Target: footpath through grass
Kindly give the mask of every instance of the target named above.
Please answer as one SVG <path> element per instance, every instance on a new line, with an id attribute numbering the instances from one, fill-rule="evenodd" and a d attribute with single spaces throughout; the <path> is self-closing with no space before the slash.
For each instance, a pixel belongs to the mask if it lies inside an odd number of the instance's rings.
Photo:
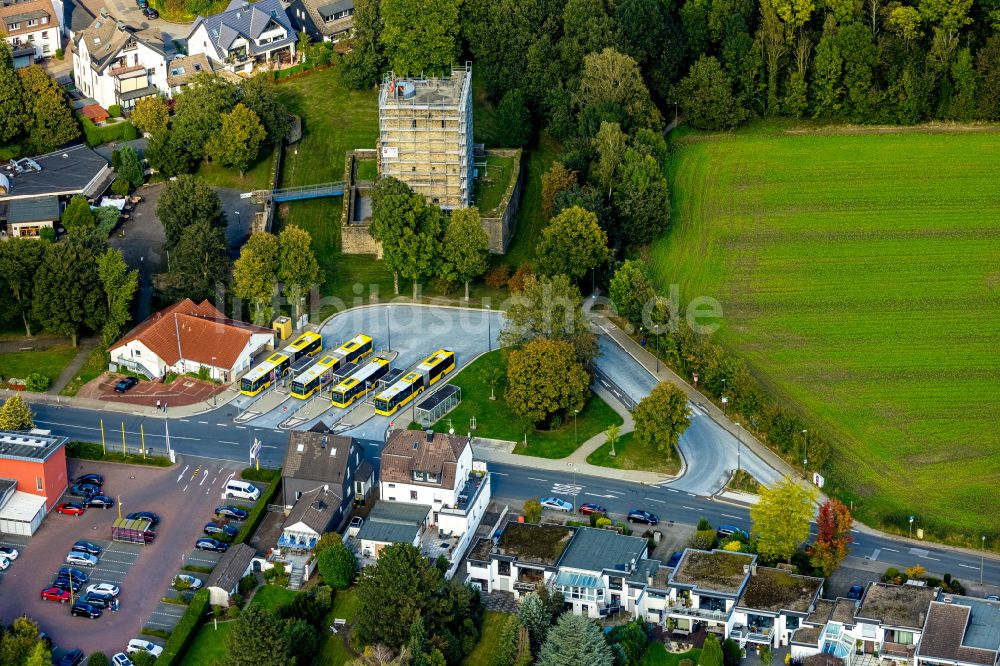
<path id="1" fill-rule="evenodd" d="M 438 432 L 446 432 L 451 424 L 457 433 L 467 432 L 472 418 L 476 419 L 476 436 L 518 442 L 515 453 L 548 458 L 562 458 L 568 456 L 582 443 L 604 430 L 613 423 L 621 425 L 622 418 L 597 395 L 590 393 L 584 407 L 577 416 L 575 434 L 573 415 L 569 416 L 558 429 L 546 431 L 536 430 L 527 434 L 527 448 L 523 442 L 525 433 L 517 426 L 517 419 L 504 402 L 503 395 L 506 385 L 505 370 L 501 350 L 496 350 L 480 357 L 449 382 L 462 388 L 462 401 L 457 408 L 433 426 Z M 484 379 L 484 373 L 494 369 L 503 369 L 502 377 L 493 389 L 497 400 L 490 400 L 491 389 Z"/>
<path id="2" fill-rule="evenodd" d="M 676 455 L 671 458 L 667 458 L 664 453 L 635 443 L 632 432 L 620 436 L 614 447 L 616 455 L 611 457 L 611 447 L 609 443 L 604 444 L 588 456 L 587 462 L 593 465 L 626 470 L 640 470 L 651 471 L 671 475 L 676 474 L 680 468 L 680 461 Z"/>
<path id="3" fill-rule="evenodd" d="M 964 535 L 977 543 L 982 533 L 994 544 L 1000 533 L 995 517 L 1000 476 L 1000 431 L 994 425 L 1000 410 L 1000 299 L 996 298 L 1000 279 L 1000 132 L 781 131 L 759 127 L 724 135 L 683 134 L 675 141 L 670 177 L 673 194 L 672 230 L 651 248 L 651 269 L 660 290 L 679 283 L 682 305 L 699 296 L 718 298 L 725 312 L 717 339 L 749 361 L 755 374 L 778 396 L 836 439 L 825 488 L 853 501 L 856 514 L 867 522 L 906 530 L 906 516 L 916 515 L 916 525 L 940 535 Z"/>

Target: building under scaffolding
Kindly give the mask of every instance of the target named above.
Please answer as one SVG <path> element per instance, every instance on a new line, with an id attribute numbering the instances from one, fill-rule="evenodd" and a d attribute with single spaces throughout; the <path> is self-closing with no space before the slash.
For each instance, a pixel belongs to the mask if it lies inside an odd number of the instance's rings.
<path id="1" fill-rule="evenodd" d="M 439 78 L 397 78 L 392 72 L 386 75 L 379 94 L 380 152 L 380 176 L 392 176 L 406 183 L 415 191 L 446 210 L 468 207 L 471 203 L 473 187 L 473 125 L 471 79 L 471 64 L 461 68 L 454 68 L 450 76 Z"/>

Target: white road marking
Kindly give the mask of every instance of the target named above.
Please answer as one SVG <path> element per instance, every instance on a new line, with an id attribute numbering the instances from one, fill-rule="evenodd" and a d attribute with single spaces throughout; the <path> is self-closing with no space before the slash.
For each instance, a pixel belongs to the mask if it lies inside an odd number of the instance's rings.
<path id="1" fill-rule="evenodd" d="M 879 555 L 881 551 L 880 549 L 874 549 L 874 550 L 870 559 L 874 561 L 875 560 L 877 560 Z"/>
<path id="2" fill-rule="evenodd" d="M 189 420 L 187 419 L 180 419 L 181 422 L 189 422 Z"/>
<path id="3" fill-rule="evenodd" d="M 189 485 L 190 484 L 186 484 L 182 490 L 182 492 L 184 492 L 188 489 Z"/>
<path id="4" fill-rule="evenodd" d="M 180 481 L 186 473 L 190 466 L 191 465 L 186 465 L 183 470 L 180 474 L 177 479 L 178 484 Z"/>
<path id="5" fill-rule="evenodd" d="M 509 476 L 509 474 L 505 473 L 493 472 L 492 475 L 501 476 Z"/>
<path id="6" fill-rule="evenodd" d="M 691 497 L 697 497 L 697 495 L 692 493 L 686 493 Z"/>
<path id="7" fill-rule="evenodd" d="M 246 429 L 246 426 L 236 425 L 235 428 L 240 429 Z"/>
<path id="8" fill-rule="evenodd" d="M 693 507 L 687 506 L 682 506 L 682 508 L 689 510 L 697 510 Z"/>
<path id="9" fill-rule="evenodd" d="M 534 477 L 526 477 L 530 480 L 533 480 L 548 483 L 548 481 L 549 480 L 540 478 Z"/>
<path id="10" fill-rule="evenodd" d="M 940 561 L 940 558 L 930 557 L 932 556 L 927 555 L 923 555 L 919 557 L 921 557 L 924 559 L 926 559 L 934 561 Z"/>
<path id="11" fill-rule="evenodd" d="M 620 491 L 606 490 L 604 491 L 613 495 L 624 495 L 624 493 Z"/>
<path id="12" fill-rule="evenodd" d="M 667 503 L 663 500 L 648 497 L 643 498 L 648 501 L 663 503 Z"/>
<path id="13" fill-rule="evenodd" d="M 667 491 L 675 493 L 679 493 L 679 491 L 671 488 L 666 488 Z"/>
<path id="14" fill-rule="evenodd" d="M 735 519 L 739 519 L 739 517 L 729 514 L 724 513 L 720 513 L 720 515 L 728 518 Z"/>
<path id="15" fill-rule="evenodd" d="M 974 566 L 961 563 L 958 563 L 958 567 L 959 566 L 971 569 L 979 569 L 979 567 L 976 567 Z"/>
<path id="16" fill-rule="evenodd" d="M 199 424 L 203 424 L 207 425 L 209 423 L 206 421 L 198 421 Z"/>
<path id="17" fill-rule="evenodd" d="M 900 552 L 899 550 L 887 547 L 883 547 L 882 550 L 899 553 Z"/>
<path id="18" fill-rule="evenodd" d="M 217 423 L 216 426 L 223 427 L 225 427 L 229 424 L 221 423 Z"/>
<path id="19" fill-rule="evenodd" d="M 234 441 L 220 440 L 219 439 L 219 443 L 237 445 L 239 445 L 239 443 Z"/>
<path id="20" fill-rule="evenodd" d="M 204 470 L 201 482 L 200 481 L 199 486 L 203 485 L 205 480 L 208 478 L 208 470 Z"/>
<path id="21" fill-rule="evenodd" d="M 52 422 L 39 420 L 34 423 L 49 425 L 53 425 L 67 428 L 84 430 L 97 432 L 101 431 L 99 427 L 89 427 L 76 424 L 69 424 L 57 422 Z M 200 438 L 196 438 L 180 436 L 173 436 L 172 439 L 195 441 L 201 441 Z M 163 434 L 149 433 L 148 437 L 157 437 L 164 438 Z M 129 435 L 140 435 L 139 431 L 125 431 Z M 116 433 L 120 433 L 120 430 L 108 429 Z"/>

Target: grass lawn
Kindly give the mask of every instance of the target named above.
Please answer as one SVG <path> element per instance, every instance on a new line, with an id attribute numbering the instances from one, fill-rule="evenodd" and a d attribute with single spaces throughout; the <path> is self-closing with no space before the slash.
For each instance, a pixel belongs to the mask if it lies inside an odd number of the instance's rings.
<path id="1" fill-rule="evenodd" d="M 275 585 L 265 585 L 256 591 L 251 601 L 251 605 L 259 605 L 272 611 L 277 612 L 282 607 L 292 602 L 299 592 Z"/>
<path id="2" fill-rule="evenodd" d="M 701 648 L 696 648 L 684 653 L 671 653 L 667 651 L 662 643 L 656 642 L 650 642 L 641 664 L 644 666 L 677 666 L 682 659 L 690 659 L 693 663 L 697 664 L 701 653 Z"/>
<path id="3" fill-rule="evenodd" d="M 356 167 L 356 179 L 360 181 L 373 181 L 377 178 L 378 168 L 377 161 L 374 159 L 365 159 L 361 160 L 357 160 Z"/>
<path id="4" fill-rule="evenodd" d="M 551 166 L 561 149 L 560 144 L 543 132 L 539 139 L 538 145 L 528 150 L 521 167 L 526 170 L 523 179 L 522 200 L 518 211 L 515 233 L 505 256 L 506 262 L 514 267 L 533 259 L 536 247 L 542 231 L 547 223 L 542 214 L 541 201 L 541 177 Z"/>
<path id="5" fill-rule="evenodd" d="M 725 314 L 716 339 L 745 358 L 767 387 L 835 441 L 825 489 L 854 501 L 855 515 L 869 523 L 906 531 L 906 516 L 915 514 L 917 525 L 939 536 L 985 534 L 993 544 L 1000 535 L 995 515 L 1000 472 L 1000 431 L 994 425 L 1000 409 L 1000 300 L 996 299 L 1000 278 L 1000 131 L 950 132 L 782 131 L 760 126 L 734 133 L 706 136 L 688 133 L 675 138 L 670 174 L 673 193 L 672 230 L 651 248 L 651 269 L 659 289 L 679 283 L 682 304 L 699 295 L 719 299 Z"/>
<path id="6" fill-rule="evenodd" d="M 219 623 L 216 630 L 210 620 L 201 627 L 190 647 L 185 654 L 181 664 L 188 666 L 223 666 L 226 662 L 227 651 L 226 646 L 226 640 L 234 624 L 233 622 Z"/>
<path id="7" fill-rule="evenodd" d="M 463 666 L 492 666 L 499 644 L 500 636 L 504 626 L 511 616 L 506 613 L 487 611 L 484 616 L 480 641 L 473 650 L 463 661 Z"/>
<path id="8" fill-rule="evenodd" d="M 102 374 L 108 368 L 108 358 L 103 348 L 98 347 L 89 354 L 79 372 L 63 389 L 59 394 L 69 396 L 75 396 L 81 387 L 88 383 Z"/>
<path id="9" fill-rule="evenodd" d="M 482 380 L 481 375 L 486 370 L 503 367 L 501 351 L 497 350 L 482 356 L 465 368 L 450 383 L 462 387 L 462 401 L 457 408 L 433 426 L 438 432 L 448 431 L 450 420 L 457 432 L 465 432 L 473 415 L 477 420 L 476 436 L 519 442 L 514 452 L 548 458 L 562 458 L 573 452 L 577 446 L 603 430 L 612 423 L 621 424 L 622 418 L 599 397 L 591 393 L 584 407 L 577 417 L 577 437 L 574 436 L 574 425 L 572 416 L 557 430 L 527 433 L 528 447 L 523 444 L 524 433 L 518 427 L 516 418 L 503 401 L 503 394 L 506 384 L 505 378 L 498 382 L 495 388 L 496 400 L 490 401 L 490 387 Z"/>
<path id="10" fill-rule="evenodd" d="M 247 192 L 262 189 L 271 189 L 270 179 L 273 150 L 272 146 L 266 146 L 256 162 L 252 164 L 241 178 L 239 172 L 232 168 L 205 161 L 201 163 L 195 175 L 214 187 L 235 189 Z"/>
<path id="11" fill-rule="evenodd" d="M 500 203 L 510 183 L 514 161 L 514 158 L 495 155 L 486 156 L 486 174 L 480 173 L 480 177 L 474 183 L 474 203 L 485 217 L 494 215 L 494 210 Z"/>
<path id="12" fill-rule="evenodd" d="M 25 379 L 29 373 L 39 373 L 54 381 L 62 371 L 75 357 L 79 349 L 68 346 L 56 346 L 43 351 L 17 352 L 0 353 L 0 377 Z M 24 345 L 29 346 L 30 342 Z"/>
<path id="13" fill-rule="evenodd" d="M 644 470 L 668 474 L 676 474 L 679 470 L 681 464 L 676 455 L 671 459 L 666 458 L 663 453 L 649 448 L 640 446 L 634 442 L 633 433 L 629 432 L 621 436 L 615 445 L 616 456 L 610 456 L 611 448 L 610 444 L 604 444 L 588 456 L 587 462 L 594 465 L 618 469 L 635 470 Z"/>
<path id="14" fill-rule="evenodd" d="M 344 645 L 342 636 L 327 633 L 324 637 L 319 650 L 314 660 L 315 664 L 324 666 L 345 664 L 353 658 Z M 335 618 L 345 619 L 348 624 L 352 624 L 360 608 L 360 600 L 357 594 L 357 589 L 353 587 L 335 593 L 333 608 L 327 617 L 326 626 L 332 625 Z"/>

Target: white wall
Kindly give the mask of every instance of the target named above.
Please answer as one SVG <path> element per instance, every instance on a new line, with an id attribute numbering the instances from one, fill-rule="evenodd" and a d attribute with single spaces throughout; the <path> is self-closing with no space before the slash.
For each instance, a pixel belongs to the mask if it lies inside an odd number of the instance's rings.
<path id="1" fill-rule="evenodd" d="M 29 45 L 35 46 L 35 58 L 50 57 L 55 56 L 56 50 L 61 47 L 60 27 L 57 20 L 50 20 L 48 16 L 39 19 L 35 19 L 38 23 L 33 31 L 12 36 L 7 36 L 7 40 L 14 48 L 25 47 Z M 4 23 L 0 29 L 6 32 L 8 26 Z M 21 23 L 26 22 L 22 19 Z"/>
<path id="2" fill-rule="evenodd" d="M 73 55 L 74 74 L 77 86 L 86 95 L 93 98 L 104 108 L 119 103 L 116 93 L 115 77 L 108 73 L 117 66 L 111 63 L 99 74 L 91 65 L 89 51 L 90 45 L 81 37 Z M 169 87 L 166 80 L 167 74 L 167 64 L 164 56 L 138 40 L 136 48 L 121 52 L 112 60 L 123 60 L 126 66 L 140 65 L 147 69 L 146 84 L 154 86 L 164 95 L 169 95 Z"/>

